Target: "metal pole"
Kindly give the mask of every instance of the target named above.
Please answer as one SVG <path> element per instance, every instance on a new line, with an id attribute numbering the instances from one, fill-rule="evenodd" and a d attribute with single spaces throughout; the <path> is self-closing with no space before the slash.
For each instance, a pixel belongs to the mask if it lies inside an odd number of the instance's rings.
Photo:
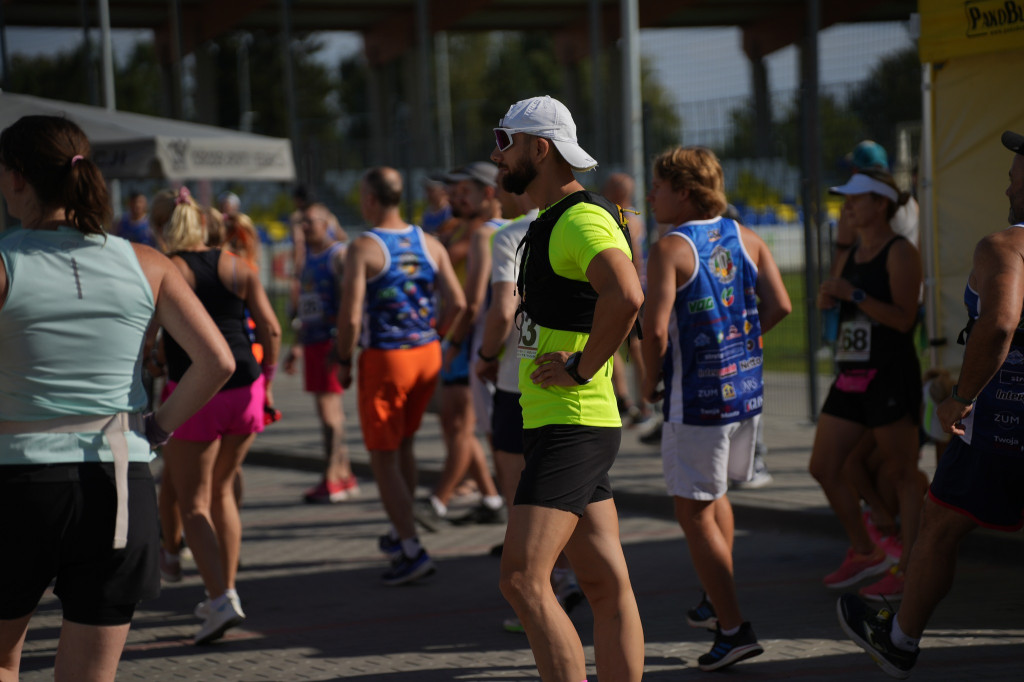
<path id="1" fill-rule="evenodd" d="M 0 90 L 7 88 L 9 76 L 9 66 L 6 35 L 6 26 L 3 9 L 4 3 L 0 1 L 0 71 L 3 71 L 0 75 Z M 2 220 L 2 211 L 0 211 L 0 220 Z M 4 226 L 0 224 L 0 230 Z"/>
<path id="2" fill-rule="evenodd" d="M 251 81 L 249 51 L 249 44 L 252 39 L 252 35 L 247 33 L 240 36 L 237 52 L 237 65 L 239 89 L 239 129 L 244 132 L 252 132 L 252 122 L 253 118 L 251 92 Z"/>
<path id="3" fill-rule="evenodd" d="M 111 37 L 110 17 L 108 0 L 99 0 L 99 20 L 101 31 L 104 92 L 104 106 L 109 111 L 116 111 L 116 105 Z M 121 189 L 119 180 L 113 179 L 109 183 L 109 191 L 112 208 L 115 214 L 121 207 Z"/>
<path id="4" fill-rule="evenodd" d="M 638 0 L 621 0 L 623 98 L 622 96 L 623 117 L 624 163 L 628 174 L 635 180 L 635 196 L 639 199 L 646 196 L 644 176 L 644 161 L 643 154 L 641 74 L 640 68 Z"/>
<path id="5" fill-rule="evenodd" d="M 934 132 L 932 80 L 932 63 L 923 63 L 922 68 L 921 92 L 922 96 L 922 127 L 921 158 L 918 181 L 919 185 L 920 229 L 922 252 L 924 258 L 925 280 L 926 322 L 929 344 L 928 354 L 931 368 L 941 367 L 938 346 L 945 343 L 945 337 L 940 335 L 938 314 L 940 293 L 938 285 L 938 254 L 935 223 L 934 162 L 933 136 Z"/>
<path id="6" fill-rule="evenodd" d="M 99 104 L 99 95 L 94 71 L 93 56 L 91 44 L 88 8 L 88 0 L 80 0 L 80 9 L 83 38 L 84 52 L 83 66 L 86 72 L 87 86 L 91 105 L 96 106 Z"/>
<path id="7" fill-rule="evenodd" d="M 819 93 L 818 50 L 818 28 L 820 24 L 820 0 L 806 0 L 805 32 L 801 55 L 801 82 L 802 164 L 803 168 L 802 197 L 804 213 L 805 269 L 805 305 L 807 325 L 809 414 L 812 421 L 816 420 L 819 401 L 817 357 L 820 341 L 816 295 L 818 289 L 819 239 L 819 228 L 821 224 L 820 197 L 821 174 L 820 125 L 818 106 Z"/>
<path id="8" fill-rule="evenodd" d="M 450 91 L 450 79 L 447 34 L 443 32 L 438 32 L 435 37 L 435 52 L 438 125 L 442 168 L 446 170 L 452 169 L 453 161 L 453 130 Z"/>
<path id="9" fill-rule="evenodd" d="M 289 135 L 300 181 L 309 182 L 308 171 L 302 155 L 300 154 L 299 135 L 299 129 L 295 91 L 291 43 L 291 0 L 281 0 L 282 20 L 282 29 L 281 33 L 283 66 L 285 82 L 285 93 Z"/>
<path id="10" fill-rule="evenodd" d="M 603 92 L 603 82 L 601 65 L 601 23 L 600 0 L 589 0 L 588 8 L 589 28 L 589 38 L 591 61 L 591 111 L 594 145 L 593 153 L 598 160 L 606 158 L 606 126 L 604 113 L 605 99 Z"/>
<path id="11" fill-rule="evenodd" d="M 116 109 L 112 52 L 110 18 L 108 0 L 99 0 L 99 18 L 101 30 L 104 91 L 104 104 L 106 109 L 112 111 Z"/>
<path id="12" fill-rule="evenodd" d="M 430 131 L 434 130 L 432 115 L 435 109 L 431 101 L 434 90 L 431 86 L 430 11 L 430 0 L 417 0 L 416 15 L 418 74 L 418 89 L 419 109 L 426 115 L 416 117 L 418 131 L 417 148 L 419 164 L 423 167 L 432 164 L 437 155 L 435 137 Z M 414 189 L 412 180 L 410 176 L 407 180 L 407 195 L 412 196 Z"/>

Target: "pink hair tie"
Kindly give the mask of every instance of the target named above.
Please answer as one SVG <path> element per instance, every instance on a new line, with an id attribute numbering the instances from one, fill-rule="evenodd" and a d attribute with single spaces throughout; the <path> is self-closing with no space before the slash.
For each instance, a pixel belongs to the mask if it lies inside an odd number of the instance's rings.
<path id="1" fill-rule="evenodd" d="M 76 155 L 72 157 L 71 162 L 71 166 L 74 167 L 77 162 L 83 160 L 85 157 L 82 155 Z"/>
<path id="2" fill-rule="evenodd" d="M 176 205 L 188 204 L 191 200 L 191 196 L 190 192 L 186 186 L 182 186 L 179 190 L 178 194 L 175 201 Z"/>

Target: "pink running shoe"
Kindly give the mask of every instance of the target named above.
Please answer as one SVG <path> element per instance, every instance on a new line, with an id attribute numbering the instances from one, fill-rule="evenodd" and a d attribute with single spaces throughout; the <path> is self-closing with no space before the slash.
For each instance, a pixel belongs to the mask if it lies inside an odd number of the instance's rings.
<path id="1" fill-rule="evenodd" d="M 877 543 L 890 558 L 898 562 L 902 556 L 903 546 L 900 537 L 896 536 L 882 536 Z"/>
<path id="2" fill-rule="evenodd" d="M 304 500 L 308 503 L 337 503 L 348 499 L 349 494 L 342 481 L 334 482 L 330 482 L 326 480 L 322 480 L 319 484 L 307 490 L 304 494 Z"/>
<path id="3" fill-rule="evenodd" d="M 870 510 L 865 510 L 862 515 L 863 521 L 868 534 L 870 538 L 876 545 L 880 545 L 883 536 L 881 532 L 874 523 L 871 518 L 871 514 Z"/>
<path id="4" fill-rule="evenodd" d="M 852 548 L 848 548 L 846 556 L 838 570 L 826 576 L 823 581 L 826 587 L 833 589 L 842 589 L 854 584 L 868 577 L 884 573 L 893 562 L 877 544 L 874 550 L 870 555 L 857 555 Z"/>
<path id="5" fill-rule="evenodd" d="M 898 566 L 893 565 L 882 579 L 876 582 L 859 590 L 859 595 L 866 600 L 879 602 L 886 601 L 891 602 L 901 600 L 904 589 L 904 574 L 898 570 Z"/>

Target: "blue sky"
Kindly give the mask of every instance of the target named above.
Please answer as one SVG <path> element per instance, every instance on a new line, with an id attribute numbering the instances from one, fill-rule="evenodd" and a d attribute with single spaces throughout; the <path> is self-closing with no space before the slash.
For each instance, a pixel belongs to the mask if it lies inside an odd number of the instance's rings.
<path id="1" fill-rule="evenodd" d="M 727 27 L 696 29 L 647 29 L 641 32 L 641 50 L 653 60 L 658 77 L 680 104 L 711 99 L 746 96 L 750 87 L 749 67 L 741 48 L 741 33 L 739 29 Z M 819 42 L 821 82 L 825 85 L 858 81 L 864 78 L 879 58 L 913 44 L 906 23 L 885 23 L 840 25 L 821 31 Z M 11 27 L 7 29 L 9 54 L 46 54 L 67 50 L 81 41 L 81 31 L 70 29 L 36 29 Z M 767 58 L 770 87 L 774 90 L 790 90 L 798 84 L 799 50 L 792 46 L 775 52 Z M 334 65 L 343 57 L 361 49 L 361 40 L 358 34 L 333 32 L 321 34 L 327 45 L 321 56 L 326 64 Z M 115 31 L 115 50 L 122 59 L 136 41 L 152 39 L 150 31 Z M 95 29 L 92 36 L 99 37 Z"/>

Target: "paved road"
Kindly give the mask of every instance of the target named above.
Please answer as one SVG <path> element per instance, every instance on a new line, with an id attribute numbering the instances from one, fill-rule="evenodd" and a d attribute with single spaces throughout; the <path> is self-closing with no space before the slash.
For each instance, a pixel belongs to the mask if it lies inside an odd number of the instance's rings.
<path id="1" fill-rule="evenodd" d="M 497 589 L 498 561 L 487 554 L 504 533 L 499 526 L 451 527 L 422 538 L 440 566 L 437 574 L 421 584 L 389 589 L 378 582 L 386 564 L 376 550 L 376 538 L 386 525 L 373 485 L 365 475 L 360 498 L 333 507 L 301 504 L 301 492 L 316 479 L 318 439 L 309 400 L 291 378 L 278 381 L 278 400 L 287 417 L 260 438 L 247 469 L 240 591 L 249 619 L 221 642 L 202 648 L 189 644 L 199 624 L 190 611 L 202 597 L 201 581 L 191 565 L 183 582 L 165 587 L 159 599 L 140 607 L 117 679 L 203 682 L 207 680 L 355 680 L 427 682 L 455 680 L 537 680 L 525 636 L 505 633 L 499 625 L 511 613 Z M 846 544 L 805 468 L 814 427 L 769 412 L 768 435 L 775 485 L 759 490 L 731 492 L 737 511 L 736 572 L 742 605 L 767 652 L 724 673 L 748 679 L 856 680 L 887 679 L 866 656 L 844 638 L 834 615 L 835 596 L 820 585 L 821 576 L 836 567 Z M 638 443 L 635 432 L 628 431 L 613 476 L 621 514 L 622 537 L 646 632 L 646 680 L 657 682 L 705 677 L 694 661 L 710 647 L 711 634 L 687 628 L 683 614 L 699 597 L 696 577 L 663 489 L 656 449 Z M 1018 535 L 988 534 L 969 539 L 953 591 L 934 616 L 914 680 L 1024 680 L 1024 583 L 1020 579 L 1021 541 Z M 32 623 L 23 660 L 22 681 L 50 680 L 60 621 L 57 601 L 49 595 Z M 442 459 L 436 419 L 429 417 L 420 440 L 421 477 L 429 483 Z M 584 604 L 573 613 L 594 678 L 590 611 Z M 354 429 L 349 438 L 357 471 L 366 473 L 365 454 Z"/>
<path id="2" fill-rule="evenodd" d="M 270 680 L 345 680 L 430 682 L 445 680 L 536 680 L 536 674 L 524 636 L 505 633 L 499 623 L 511 613 L 496 589 L 498 563 L 487 551 L 503 537 L 501 527 L 448 528 L 423 538 L 440 565 L 436 575 L 423 583 L 400 588 L 385 588 L 377 579 L 385 564 L 375 550 L 375 539 L 385 524 L 373 484 L 364 483 L 359 500 L 333 506 L 306 506 L 297 500 L 310 477 L 301 471 L 248 467 L 244 517 L 245 535 L 239 588 L 249 619 L 220 643 L 200 648 L 188 643 L 199 624 L 190 612 L 203 593 L 193 566 L 182 583 L 165 586 L 160 599 L 144 605 L 136 616 L 118 680 Z M 843 638 L 834 615 L 835 596 L 820 586 L 820 576 L 844 551 L 844 542 L 821 534 L 761 529 L 737 533 L 736 562 L 741 601 L 767 650 L 763 657 L 735 666 L 734 674 L 750 679 L 862 680 L 883 678 L 868 658 Z M 1024 588 L 1017 565 L 969 558 L 962 565 L 956 588 L 934 617 L 916 680 L 974 679 L 1021 680 L 1024 645 Z M 622 536 L 645 627 L 648 679 L 654 682 L 703 677 L 694 660 L 710 646 L 710 634 L 688 628 L 681 614 L 697 600 L 697 584 L 680 531 L 670 518 L 627 512 L 622 514 Z M 48 597 L 34 621 L 24 650 L 23 681 L 50 680 L 60 617 L 55 599 Z M 584 604 L 573 615 L 593 666 L 590 611 Z"/>

